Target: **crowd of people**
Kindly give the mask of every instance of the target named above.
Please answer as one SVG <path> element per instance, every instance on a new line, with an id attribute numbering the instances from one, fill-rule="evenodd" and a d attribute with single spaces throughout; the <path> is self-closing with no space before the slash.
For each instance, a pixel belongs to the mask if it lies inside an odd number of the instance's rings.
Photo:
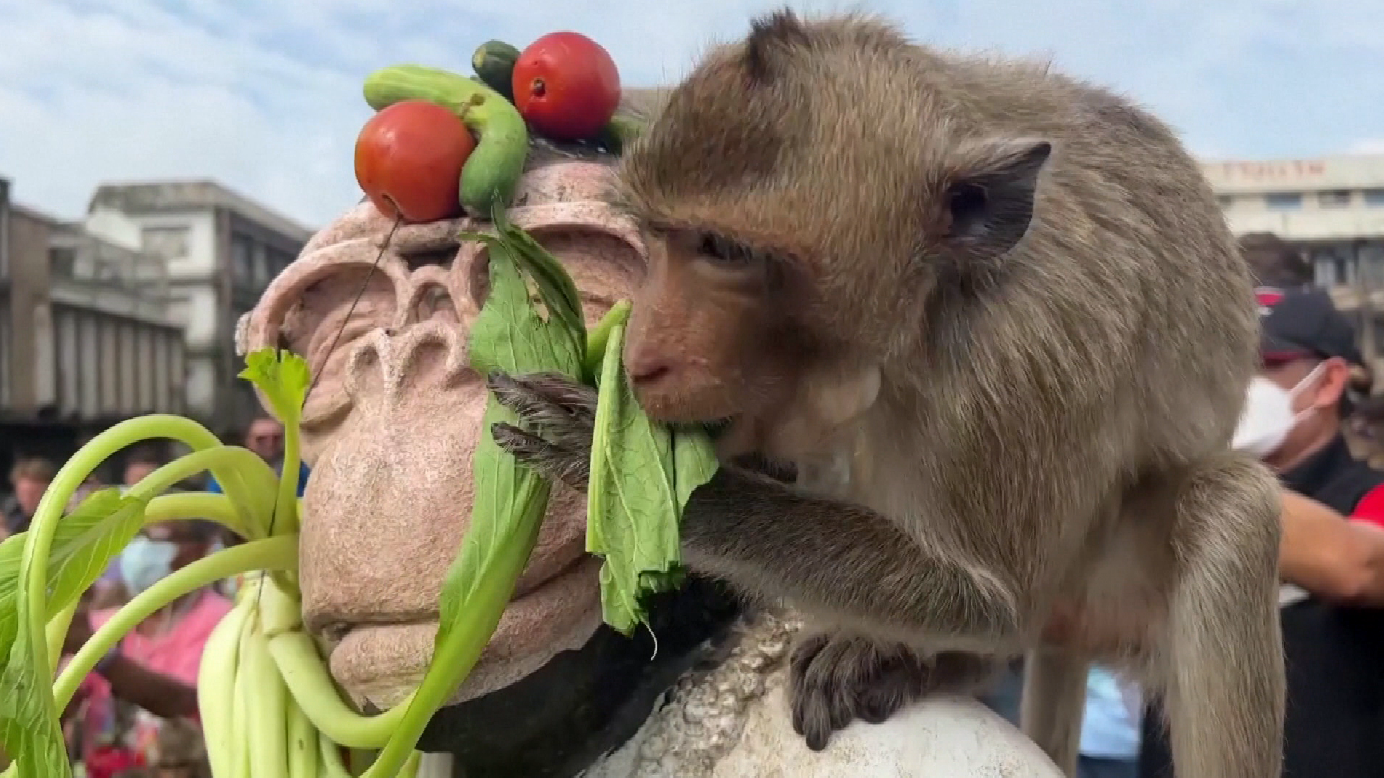
<path id="1" fill-rule="evenodd" d="M 1272 235 L 1250 235 L 1241 244 L 1256 274 L 1262 326 L 1261 371 L 1251 385 L 1243 418 L 1232 445 L 1256 456 L 1281 477 L 1282 523 L 1280 606 L 1288 684 L 1284 774 L 1293 778 L 1361 778 L 1378 775 L 1384 762 L 1384 676 L 1373 665 L 1384 652 L 1384 468 L 1384 401 L 1370 399 L 1370 383 L 1351 320 L 1336 309 L 1327 293 L 1311 285 L 1311 268 L 1296 251 Z M 62 717 L 72 757 L 88 778 L 148 776 L 179 778 L 209 775 L 197 726 L 196 676 L 202 650 L 213 626 L 232 607 L 228 591 L 209 588 L 182 597 L 143 623 L 98 663 Z M 1161 711 L 1134 686 L 1106 667 L 1094 667 L 1089 675 L 1078 778 L 1201 778 L 1172 775 L 1167 732 Z M 69 656 L 124 602 L 172 572 L 236 540 L 209 521 L 192 519 L 151 524 L 121 553 L 81 603 L 63 646 Z M 12 493 L 4 504 L 0 537 L 26 530 L 57 468 L 45 459 L 31 458 L 17 461 L 10 474 Z M 270 418 L 259 418 L 245 432 L 243 444 L 277 468 L 282 468 L 283 428 Z M 1000 714 L 1017 723 L 1021 671 L 1018 665 L 984 700 Z M 126 458 L 122 481 L 128 488 L 164 463 L 158 458 L 137 453 Z M 300 495 L 308 477 L 305 466 L 298 475 Z M 220 491 L 213 479 L 204 488 Z"/>
<path id="2" fill-rule="evenodd" d="M 210 772 L 199 728 L 196 684 L 201 655 L 213 628 L 231 608 L 233 580 L 180 597 L 143 622 L 98 662 L 61 715 L 70 758 L 84 778 L 209 778 Z M 148 524 L 116 558 L 79 603 L 62 647 L 64 663 L 125 603 L 180 568 L 239 540 L 211 521 L 191 518 Z M 43 458 L 24 458 L 15 463 L 10 475 L 13 492 L 4 507 L 4 524 L 0 537 L 26 530 L 57 467 Z M 283 428 L 277 421 L 264 416 L 251 422 L 241 442 L 277 469 L 282 468 Z M 120 488 L 130 488 L 166 462 L 148 450 L 126 453 Z M 85 484 L 68 507 L 74 509 L 89 492 L 107 485 L 93 480 Z M 221 491 L 214 479 L 197 486 L 215 492 Z M 299 494 L 306 483 L 307 468 L 299 472 Z"/>

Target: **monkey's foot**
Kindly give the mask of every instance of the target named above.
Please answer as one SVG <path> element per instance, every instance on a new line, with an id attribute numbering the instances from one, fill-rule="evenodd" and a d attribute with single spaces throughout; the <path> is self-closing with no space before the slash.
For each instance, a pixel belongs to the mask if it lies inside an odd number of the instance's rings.
<path id="1" fill-rule="evenodd" d="M 585 492 L 589 475 L 590 452 L 595 420 L 596 390 L 560 375 L 546 373 L 517 376 L 496 372 L 488 376 L 487 385 L 501 404 L 514 411 L 527 429 L 504 423 L 493 424 L 491 432 L 496 444 L 549 479 L 560 481 Z"/>
<path id="2" fill-rule="evenodd" d="M 882 723 L 910 703 L 936 692 L 971 691 L 993 675 L 998 664 L 990 657 L 952 652 L 925 658 L 904 644 L 882 642 L 843 632 L 828 632 L 806 637 L 793 651 L 790 669 L 790 689 L 793 727 L 812 751 L 824 750 L 832 734 L 857 719 L 873 724 Z"/>

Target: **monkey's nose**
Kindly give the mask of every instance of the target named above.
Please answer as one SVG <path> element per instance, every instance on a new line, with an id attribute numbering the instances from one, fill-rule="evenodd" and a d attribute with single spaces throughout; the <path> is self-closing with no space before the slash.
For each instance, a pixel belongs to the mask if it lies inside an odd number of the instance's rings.
<path id="1" fill-rule="evenodd" d="M 646 386 L 663 378 L 671 373 L 671 366 L 665 361 L 653 359 L 645 360 L 631 360 L 626 363 L 626 370 L 631 383 L 636 386 Z"/>

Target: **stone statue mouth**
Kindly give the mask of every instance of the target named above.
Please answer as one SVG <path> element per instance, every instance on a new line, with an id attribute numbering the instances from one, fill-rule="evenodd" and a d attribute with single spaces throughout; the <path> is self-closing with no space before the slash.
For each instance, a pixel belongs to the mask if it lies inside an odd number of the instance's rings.
<path id="1" fill-rule="evenodd" d="M 561 651 L 581 648 L 600 624 L 598 573 L 601 560 L 584 554 L 550 577 L 513 598 L 475 668 L 448 704 L 456 704 L 508 686 L 540 668 Z M 421 680 L 431 658 L 438 623 L 436 610 L 429 613 L 391 614 L 357 614 L 351 622 L 337 620 L 319 632 L 326 640 L 327 657 L 332 676 L 342 685 L 360 709 L 386 709 L 400 702 Z"/>

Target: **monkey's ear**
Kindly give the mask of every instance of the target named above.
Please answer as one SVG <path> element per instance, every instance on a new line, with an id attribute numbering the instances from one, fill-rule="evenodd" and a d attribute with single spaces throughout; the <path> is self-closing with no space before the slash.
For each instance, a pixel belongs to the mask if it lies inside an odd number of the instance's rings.
<path id="1" fill-rule="evenodd" d="M 1033 139 L 1006 139 L 975 144 L 962 149 L 955 157 L 944 195 L 945 218 L 948 238 L 970 248 L 994 255 L 1007 252 L 1024 236 L 1032 219 L 1035 195 L 1041 169 L 1050 157 L 1052 146 L 1048 141 Z"/>
<path id="2" fill-rule="evenodd" d="M 757 17 L 751 21 L 751 32 L 746 41 L 744 60 L 746 70 L 753 82 L 767 83 L 777 76 L 782 65 L 780 54 L 793 48 L 809 45 L 809 35 L 801 20 L 790 7 L 785 7 Z"/>

